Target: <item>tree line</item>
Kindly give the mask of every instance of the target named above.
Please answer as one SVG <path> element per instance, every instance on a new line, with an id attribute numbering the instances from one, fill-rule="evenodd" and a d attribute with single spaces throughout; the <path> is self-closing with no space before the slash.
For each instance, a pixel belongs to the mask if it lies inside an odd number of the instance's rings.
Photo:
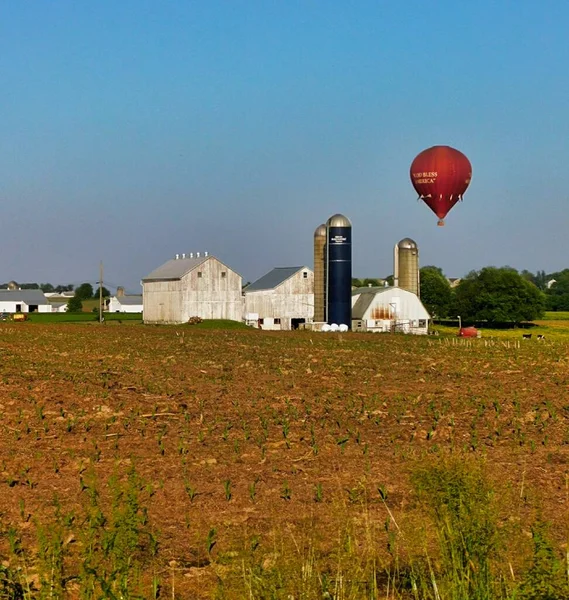
<path id="1" fill-rule="evenodd" d="M 98 299 L 100 292 L 100 286 L 95 290 L 92 284 L 88 283 L 83 283 L 76 288 L 71 284 L 55 286 L 49 283 L 24 283 L 20 284 L 12 281 L 12 282 L 0 284 L 0 289 L 8 289 L 12 286 L 22 290 L 40 290 L 45 293 L 59 293 L 75 291 L 75 296 L 81 300 Z M 111 293 L 107 288 L 103 286 L 102 291 L 103 298 L 110 297 Z"/>
<path id="2" fill-rule="evenodd" d="M 420 295 L 422 303 L 434 319 L 456 318 L 459 314 L 463 321 L 512 324 L 535 320 L 543 316 L 545 311 L 569 310 L 569 269 L 550 274 L 540 271 L 534 274 L 526 270 L 520 272 L 510 267 L 486 267 L 480 270 L 470 272 L 453 288 L 441 269 L 435 266 L 426 266 L 420 269 Z M 394 279 L 390 276 L 382 280 L 376 279 L 354 280 L 353 284 L 358 286 L 381 285 L 386 281 L 391 286 Z"/>

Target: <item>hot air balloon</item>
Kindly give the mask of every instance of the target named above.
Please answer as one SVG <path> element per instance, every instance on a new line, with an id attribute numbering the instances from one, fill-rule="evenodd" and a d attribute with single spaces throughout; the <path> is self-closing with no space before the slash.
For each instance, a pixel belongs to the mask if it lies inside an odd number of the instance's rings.
<path id="1" fill-rule="evenodd" d="M 449 146 L 434 146 L 423 151 L 413 160 L 410 170 L 411 181 L 419 196 L 439 218 L 438 225 L 443 226 L 445 217 L 451 209 L 462 197 L 471 180 L 472 172 L 471 163 L 463 153 Z"/>

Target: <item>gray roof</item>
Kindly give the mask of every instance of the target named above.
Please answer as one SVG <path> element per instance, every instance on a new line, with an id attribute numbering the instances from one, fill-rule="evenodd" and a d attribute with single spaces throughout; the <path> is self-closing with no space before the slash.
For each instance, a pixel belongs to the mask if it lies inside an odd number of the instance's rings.
<path id="1" fill-rule="evenodd" d="M 211 255 L 198 258 L 189 258 L 171 259 L 142 279 L 142 281 L 177 280 L 178 280 L 191 271 L 212 257 Z"/>
<path id="2" fill-rule="evenodd" d="M 308 268 L 301 266 L 296 267 L 279 267 L 275 268 L 271 271 L 252 283 L 244 289 L 245 293 L 252 291 L 267 290 L 275 288 L 294 275 L 299 271 Z"/>
<path id="3" fill-rule="evenodd" d="M 352 308 L 352 319 L 361 320 L 376 296 L 376 295 L 393 288 L 389 287 L 375 287 L 361 287 L 352 291 L 352 296 L 359 295 L 359 297 Z"/>
<path id="4" fill-rule="evenodd" d="M 0 302 L 21 302 L 30 305 L 45 305 L 49 303 L 43 292 L 40 290 L 0 290 Z"/>
<path id="5" fill-rule="evenodd" d="M 142 305 L 143 301 L 143 295 L 126 295 L 121 297 L 116 297 L 116 300 L 122 305 Z"/>

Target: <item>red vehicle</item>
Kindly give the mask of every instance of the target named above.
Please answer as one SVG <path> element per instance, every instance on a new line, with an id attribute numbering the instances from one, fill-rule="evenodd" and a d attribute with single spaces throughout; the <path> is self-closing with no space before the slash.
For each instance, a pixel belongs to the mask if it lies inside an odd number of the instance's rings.
<path id="1" fill-rule="evenodd" d="M 459 337 L 471 338 L 474 337 L 480 337 L 480 332 L 474 327 L 461 327 L 457 335 Z"/>

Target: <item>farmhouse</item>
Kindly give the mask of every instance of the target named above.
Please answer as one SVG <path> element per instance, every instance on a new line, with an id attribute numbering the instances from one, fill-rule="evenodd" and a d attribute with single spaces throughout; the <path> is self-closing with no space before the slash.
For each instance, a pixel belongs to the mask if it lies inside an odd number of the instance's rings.
<path id="1" fill-rule="evenodd" d="M 352 290 L 352 331 L 388 332 L 400 332 L 418 334 L 427 334 L 430 316 L 418 297 L 414 294 L 398 287 L 369 287 Z"/>
<path id="2" fill-rule="evenodd" d="M 297 329 L 299 325 L 313 320 L 314 312 L 314 272 L 307 267 L 280 267 L 274 269 L 244 289 L 246 321 L 258 325 L 264 329 L 275 330 L 286 330 Z"/>
<path id="3" fill-rule="evenodd" d="M 193 315 L 205 319 L 224 319 L 241 321 L 243 313 L 242 290 L 242 277 L 213 256 L 207 254 L 193 253 L 188 256 L 184 254 L 178 255 L 153 271 L 142 280 L 143 290 L 143 314 L 145 323 L 186 323 Z"/>
<path id="4" fill-rule="evenodd" d="M 143 295 L 118 295 L 111 298 L 108 304 L 108 311 L 115 313 L 143 313 Z"/>
<path id="5" fill-rule="evenodd" d="M 21 290 L 17 289 L 11 290 L 0 290 L 0 312 L 13 313 L 25 313 L 38 312 L 47 313 L 52 312 L 52 307 L 41 290 L 33 289 Z"/>

